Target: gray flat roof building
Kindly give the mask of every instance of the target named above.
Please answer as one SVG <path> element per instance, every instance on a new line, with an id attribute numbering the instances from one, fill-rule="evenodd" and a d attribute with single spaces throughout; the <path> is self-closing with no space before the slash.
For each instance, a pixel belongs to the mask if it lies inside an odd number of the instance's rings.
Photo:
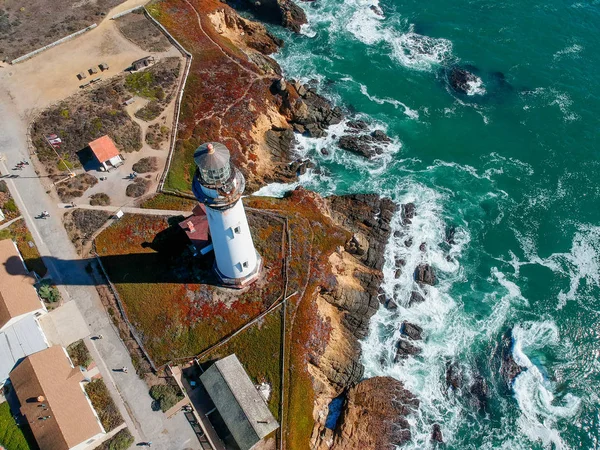
<path id="1" fill-rule="evenodd" d="M 267 405 L 250 379 L 237 357 L 233 354 L 214 363 L 200 378 L 205 388 L 234 439 L 241 450 L 248 450 L 270 433 L 277 429 L 279 425 L 269 410 Z"/>

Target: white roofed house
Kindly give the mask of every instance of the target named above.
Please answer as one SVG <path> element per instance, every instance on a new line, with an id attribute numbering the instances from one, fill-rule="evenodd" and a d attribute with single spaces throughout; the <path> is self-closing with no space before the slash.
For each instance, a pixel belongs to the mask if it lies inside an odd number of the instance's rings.
<path id="1" fill-rule="evenodd" d="M 15 244 L 10 239 L 0 240 L 0 387 L 6 382 L 10 371 L 20 360 L 27 356 L 47 348 L 48 344 L 37 319 L 48 311 L 38 296 L 34 285 L 35 279 L 28 271 Z"/>

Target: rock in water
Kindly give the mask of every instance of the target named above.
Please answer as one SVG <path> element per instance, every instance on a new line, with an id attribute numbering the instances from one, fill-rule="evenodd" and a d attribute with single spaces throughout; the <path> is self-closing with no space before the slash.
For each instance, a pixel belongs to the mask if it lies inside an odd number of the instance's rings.
<path id="1" fill-rule="evenodd" d="M 409 224 L 411 223 L 411 219 L 414 218 L 416 209 L 414 203 L 408 203 L 403 205 L 402 204 L 401 215 L 401 216 L 403 224 Z"/>
<path id="2" fill-rule="evenodd" d="M 416 303 L 421 303 L 425 301 L 425 298 L 420 293 L 416 291 L 412 291 L 411 296 L 409 300 L 409 306 L 411 306 Z"/>
<path id="3" fill-rule="evenodd" d="M 512 336 L 512 330 L 510 327 L 504 334 L 500 346 L 500 355 L 501 359 L 500 372 L 503 379 L 507 387 L 511 388 L 514 380 L 522 371 L 523 369 L 514 359 L 512 351 L 513 350 L 514 342 Z"/>
<path id="4" fill-rule="evenodd" d="M 420 264 L 415 270 L 414 278 L 417 282 L 433 286 L 435 284 L 436 280 L 434 272 L 432 268 L 429 264 Z"/>
<path id="5" fill-rule="evenodd" d="M 473 405 L 477 410 L 481 410 L 485 409 L 489 395 L 489 388 L 484 378 L 480 375 L 476 375 L 470 388 L 470 392 L 472 395 L 472 401 Z"/>
<path id="6" fill-rule="evenodd" d="M 401 382 L 390 377 L 374 377 L 362 381 L 349 390 L 346 404 L 339 421 L 330 449 L 335 450 L 392 450 L 410 440 L 411 436 L 409 423 L 405 418 L 419 407 L 419 402 L 410 391 L 406 390 Z"/>
<path id="7" fill-rule="evenodd" d="M 434 424 L 433 427 L 431 438 L 432 441 L 440 443 L 443 443 L 443 437 L 440 425 L 438 424 Z"/>
<path id="8" fill-rule="evenodd" d="M 400 339 L 396 345 L 397 347 L 396 355 L 394 361 L 397 362 L 403 359 L 407 359 L 411 355 L 413 356 L 421 353 L 421 349 L 411 344 L 408 341 Z"/>
<path id="9" fill-rule="evenodd" d="M 270 22 L 278 23 L 285 27 L 295 32 L 300 32 L 301 25 L 307 23 L 307 19 L 303 10 L 291 0 L 263 0 L 257 1 L 253 0 L 249 0 L 249 3 L 255 8 L 256 12 L 261 18 Z"/>
<path id="10" fill-rule="evenodd" d="M 448 361 L 446 364 L 446 383 L 448 387 L 454 390 L 459 390 L 462 386 L 462 376 L 460 372 L 460 369 L 457 363 Z"/>
<path id="11" fill-rule="evenodd" d="M 449 81 L 450 85 L 455 91 L 460 93 L 467 94 L 470 92 L 471 86 L 479 82 L 479 78 L 472 73 L 466 70 L 457 67 L 450 69 L 449 77 Z"/>
<path id="12" fill-rule="evenodd" d="M 403 321 L 401 329 L 401 333 L 413 340 L 422 340 L 422 333 L 423 329 L 417 325 L 412 324 L 406 321 Z"/>

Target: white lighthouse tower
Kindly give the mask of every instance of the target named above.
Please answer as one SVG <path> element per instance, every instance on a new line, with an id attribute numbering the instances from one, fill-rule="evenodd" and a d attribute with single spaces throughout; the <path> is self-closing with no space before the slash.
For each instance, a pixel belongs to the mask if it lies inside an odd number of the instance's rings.
<path id="1" fill-rule="evenodd" d="M 238 287 L 244 286 L 256 279 L 260 273 L 261 263 L 261 258 L 255 249 L 242 202 L 240 200 L 245 188 L 245 179 L 242 173 L 230 163 L 230 153 L 226 146 L 220 143 L 213 142 L 200 145 L 194 153 L 194 158 L 197 168 L 193 181 L 192 187 L 195 197 L 206 206 L 206 211 L 215 257 L 215 269 L 223 284 Z"/>

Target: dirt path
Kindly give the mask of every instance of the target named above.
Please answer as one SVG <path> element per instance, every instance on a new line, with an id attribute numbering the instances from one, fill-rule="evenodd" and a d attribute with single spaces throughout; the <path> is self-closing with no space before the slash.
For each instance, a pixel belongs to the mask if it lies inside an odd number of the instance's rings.
<path id="1" fill-rule="evenodd" d="M 3 91 L 12 100 L 22 118 L 31 119 L 34 111 L 42 109 L 77 92 L 81 84 L 96 77 L 109 78 L 129 67 L 134 60 L 150 55 L 160 58 L 181 55 L 173 46 L 166 52 L 151 53 L 143 51 L 120 33 L 117 23 L 109 18 L 116 13 L 146 3 L 146 0 L 128 0 L 109 12 L 105 19 L 94 29 L 76 38 L 43 52 L 27 61 L 18 64 L 0 68 L 0 99 Z M 92 75 L 86 71 L 93 67 L 98 68 L 99 63 L 108 63 L 109 70 Z M 87 78 L 81 81 L 76 78 L 79 72 L 86 72 Z"/>

